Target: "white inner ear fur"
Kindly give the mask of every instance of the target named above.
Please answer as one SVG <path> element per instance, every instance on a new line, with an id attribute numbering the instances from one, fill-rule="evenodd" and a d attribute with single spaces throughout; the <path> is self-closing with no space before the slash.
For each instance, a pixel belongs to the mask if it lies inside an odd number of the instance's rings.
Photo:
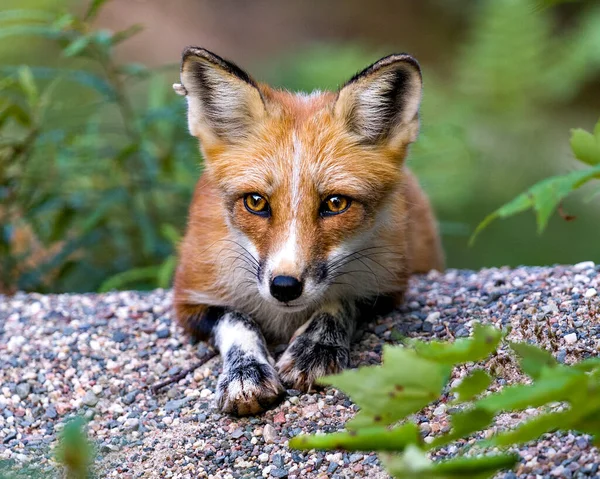
<path id="1" fill-rule="evenodd" d="M 202 58 L 198 57 L 188 57 L 183 66 L 181 74 L 182 90 L 187 93 L 188 111 L 188 126 L 191 134 L 201 139 L 204 144 L 218 140 L 232 142 L 247 137 L 253 123 L 261 118 L 265 112 L 263 101 L 257 88 L 234 75 Z M 201 76 L 195 69 L 201 66 Z M 181 91 L 178 87 L 177 94 Z"/>
<path id="2" fill-rule="evenodd" d="M 418 70 L 411 63 L 400 61 L 384 66 L 365 76 L 343 87 L 339 94 L 335 109 L 335 113 L 345 119 L 352 125 L 354 131 L 366 140 L 372 142 L 382 139 L 391 145 L 403 143 L 409 143 L 415 140 L 418 132 L 418 112 L 421 99 L 422 83 Z M 399 70 L 406 75 L 402 85 L 397 84 Z"/>

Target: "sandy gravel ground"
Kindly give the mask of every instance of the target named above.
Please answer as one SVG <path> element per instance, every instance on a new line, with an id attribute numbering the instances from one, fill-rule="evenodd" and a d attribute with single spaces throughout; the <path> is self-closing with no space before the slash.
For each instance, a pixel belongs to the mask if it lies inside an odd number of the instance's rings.
<path id="1" fill-rule="evenodd" d="M 106 294 L 60 295 L 17 294 L 13 297 L 0 297 L 0 459 L 10 459 L 25 478 L 33 465 L 48 471 L 47 477 L 59 477 L 50 458 L 56 437 L 65 419 L 79 413 L 90 419 L 89 432 L 98 449 L 97 476 L 113 478 L 253 478 L 257 477 L 320 478 L 385 478 L 375 454 L 299 452 L 288 449 L 288 439 L 302 432 L 337 431 L 355 412 L 355 407 L 341 392 L 329 389 L 306 395 L 291 389 L 282 404 L 261 416 L 241 419 L 218 414 L 212 402 L 221 360 L 216 359 L 155 397 L 148 389 L 152 384 L 191 365 L 206 348 L 189 344 L 173 320 L 169 291 L 158 290 L 150 293 L 124 292 Z M 569 267 L 498 269 L 436 273 L 412 279 L 405 305 L 390 316 L 371 322 L 352 354 L 353 365 L 379 363 L 383 344 L 395 342 L 401 336 L 444 339 L 469 336 L 474 321 L 514 327 L 510 339 L 530 341 L 548 348 L 561 362 L 571 362 L 600 353 L 600 268 L 589 262 Z M 501 474 L 506 478 L 568 478 L 599 477 L 600 454 L 586 437 L 564 432 L 520 448 L 521 462 L 516 472 Z M 444 400 L 415 417 L 426 440 L 450 428 Z M 493 388 L 522 380 L 508 354 L 501 353 L 485 364 L 499 375 Z M 532 410 L 522 414 L 501 416 L 495 428 L 511 426 L 536 412 Z M 457 453 L 457 445 L 440 451 L 439 457 Z M 468 373 L 468 368 L 455 370 L 453 381 Z"/>

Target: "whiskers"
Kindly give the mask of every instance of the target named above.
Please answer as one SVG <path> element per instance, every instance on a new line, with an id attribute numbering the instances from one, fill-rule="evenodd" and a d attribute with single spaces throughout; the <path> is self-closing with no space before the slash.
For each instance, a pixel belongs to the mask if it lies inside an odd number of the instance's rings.
<path id="1" fill-rule="evenodd" d="M 224 242 L 231 245 L 221 247 L 217 260 L 214 262 L 219 264 L 219 269 L 216 276 L 221 280 L 222 288 L 231 299 L 242 296 L 246 296 L 257 293 L 257 286 L 260 274 L 260 263 L 249 250 L 240 243 L 231 239 L 225 238 L 214 243 L 213 246 L 220 242 Z"/>
<path id="2" fill-rule="evenodd" d="M 382 290 L 380 280 L 394 279 L 398 273 L 404 269 L 404 255 L 396 252 L 387 246 L 370 246 L 354 251 L 334 260 L 328 264 L 328 282 L 332 285 L 340 285 L 352 287 L 354 291 L 360 294 L 359 288 L 364 290 L 367 285 L 358 283 L 356 275 L 368 274 L 375 282 L 377 298 L 380 295 Z M 391 260 L 397 262 L 398 267 L 393 271 L 381 262 Z M 352 264 L 352 269 L 345 268 Z M 340 279 L 346 279 L 349 281 L 343 281 Z M 365 268 L 360 268 L 361 264 Z"/>

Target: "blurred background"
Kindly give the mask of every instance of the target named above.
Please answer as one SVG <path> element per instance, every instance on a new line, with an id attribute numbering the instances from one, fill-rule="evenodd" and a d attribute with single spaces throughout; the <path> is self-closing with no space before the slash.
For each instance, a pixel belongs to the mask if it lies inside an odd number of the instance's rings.
<path id="1" fill-rule="evenodd" d="M 295 90 L 335 88 L 357 71 L 390 52 L 409 52 L 421 61 L 425 82 L 421 137 L 411 150 L 409 162 L 432 199 L 440 223 L 449 267 L 463 268 L 523 264 L 534 265 L 599 260 L 600 202 L 594 183 L 568 198 L 540 236 L 531 211 L 490 225 L 470 248 L 467 240 L 484 217 L 540 179 L 580 168 L 569 148 L 570 128 L 592 129 L 600 114 L 600 4 L 594 0 L 556 4 L 539 0 L 375 0 L 286 1 L 116 0 L 110 1 L 2 0 L 0 11 L 0 293 L 10 293 L 18 289 L 51 292 L 168 287 L 174 267 L 176 245 L 184 227 L 192 190 L 202 166 L 195 140 L 186 133 L 184 100 L 173 93 L 170 85 L 178 79 L 179 56 L 184 45 L 201 45 L 239 64 L 259 80 Z"/>

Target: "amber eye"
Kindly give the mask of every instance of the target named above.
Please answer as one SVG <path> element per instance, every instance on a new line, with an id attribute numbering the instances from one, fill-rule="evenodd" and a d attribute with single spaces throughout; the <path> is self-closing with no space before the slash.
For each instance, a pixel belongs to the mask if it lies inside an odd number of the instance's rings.
<path id="1" fill-rule="evenodd" d="M 250 213 L 255 214 L 261 216 L 270 216 L 270 210 L 269 205 L 266 199 L 262 196 L 258 194 L 254 193 L 244 195 L 244 204 L 246 208 Z"/>
<path id="2" fill-rule="evenodd" d="M 323 201 L 321 205 L 320 212 L 321 216 L 330 216 L 339 214 L 344 212 L 350 207 L 351 203 L 351 199 L 345 196 L 339 195 L 331 195 Z"/>

